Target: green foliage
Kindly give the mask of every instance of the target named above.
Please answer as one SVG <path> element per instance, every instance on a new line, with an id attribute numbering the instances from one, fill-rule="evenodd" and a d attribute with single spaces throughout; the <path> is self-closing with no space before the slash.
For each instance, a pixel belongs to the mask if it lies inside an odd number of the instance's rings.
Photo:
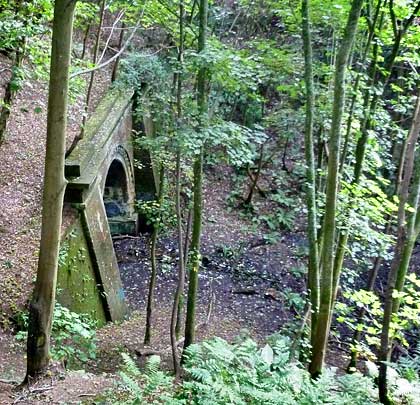
<path id="1" fill-rule="evenodd" d="M 156 56 L 134 53 L 122 62 L 123 70 L 120 80 L 121 84 L 133 87 L 142 93 L 136 113 L 139 117 L 150 117 L 154 125 L 154 136 L 140 139 L 138 145 L 150 151 L 160 160 L 164 160 L 167 164 L 173 160 L 171 156 L 175 147 L 181 148 L 185 157 L 194 156 L 200 151 L 200 147 L 204 144 L 212 151 L 208 162 L 216 163 L 224 160 L 231 165 L 240 167 L 253 161 L 258 147 L 267 139 L 262 127 L 256 126 L 250 128 L 231 121 L 227 121 L 216 115 L 207 118 L 204 130 L 197 131 L 198 123 L 198 117 L 195 105 L 192 101 L 194 96 L 187 87 L 183 96 L 184 114 L 182 122 L 174 122 L 173 97 L 171 93 L 172 75 L 178 68 L 171 58 L 167 61 Z"/>
<path id="2" fill-rule="evenodd" d="M 86 29 L 87 25 L 97 23 L 99 19 L 99 5 L 91 2 L 78 1 L 76 4 L 74 22 L 74 27 L 77 29 Z"/>
<path id="3" fill-rule="evenodd" d="M 186 68 L 194 72 L 204 66 L 207 70 L 215 86 L 219 86 L 222 88 L 214 90 L 224 92 L 238 96 L 243 96 L 245 101 L 247 98 L 261 100 L 261 98 L 258 93 L 258 87 L 262 80 L 261 76 L 265 74 L 265 72 L 260 64 L 251 56 L 246 55 L 222 43 L 214 37 L 210 37 L 205 52 L 198 53 L 192 49 L 188 53 L 188 63 Z"/>
<path id="4" fill-rule="evenodd" d="M 341 232 L 349 231 L 349 237 L 351 240 L 351 246 L 349 250 L 349 254 L 352 260 L 357 264 L 365 264 L 369 265 L 371 258 L 375 258 L 379 253 L 386 259 L 391 259 L 389 252 L 391 246 L 394 241 L 394 237 L 385 232 L 389 218 L 396 214 L 397 206 L 384 192 L 381 187 L 381 183 L 387 183 L 384 179 L 369 180 L 365 179 L 361 185 L 356 185 L 345 182 L 342 182 L 342 189 L 339 199 L 338 226 Z"/>
<path id="5" fill-rule="evenodd" d="M 373 403 L 371 382 L 359 376 L 354 377 L 362 382 L 359 386 L 367 388 L 362 392 L 345 392 L 333 393 L 334 387 L 347 390 L 353 385 L 347 381 L 334 377 L 330 371 L 318 381 L 312 381 L 306 371 L 300 367 L 298 363 L 290 365 L 288 343 L 283 339 L 279 339 L 272 347 L 268 345 L 261 349 L 250 339 L 231 345 L 219 338 L 192 346 L 188 351 L 186 359 L 186 370 L 192 376 L 193 380 L 184 383 L 184 388 L 197 404 L 204 403 L 224 404 L 228 403 L 243 404 L 317 404 L 326 402 L 340 404 L 351 403 Z"/>
<path id="6" fill-rule="evenodd" d="M 291 308 L 293 308 L 294 309 L 296 313 L 302 313 L 304 309 L 306 304 L 307 304 L 306 293 L 302 293 L 296 292 L 289 288 L 285 288 L 282 292 L 285 302 L 289 304 Z"/>
<path id="7" fill-rule="evenodd" d="M 52 19 L 52 4 L 50 0 L 36 0 L 28 2 L 24 2 L 14 0 L 10 1 L 2 1 L 0 4 L 0 49 L 3 50 L 25 52 L 25 40 L 42 33 L 45 29 L 44 24 Z"/>
<path id="8" fill-rule="evenodd" d="M 268 139 L 262 127 L 256 126 L 252 129 L 235 123 L 230 121 L 221 121 L 209 126 L 206 130 L 206 137 L 209 146 L 213 148 L 213 155 L 217 163 L 225 162 L 235 167 L 243 167 L 247 164 L 251 164 L 256 159 L 258 148 Z M 217 155 L 217 148 L 221 148 L 224 153 L 221 157 Z"/>
<path id="9" fill-rule="evenodd" d="M 146 365 L 145 371 L 141 373 L 136 365 L 127 355 L 123 355 L 124 363 L 124 370 L 121 374 L 123 386 L 130 398 L 125 403 L 184 404 L 236 404 L 266 405 L 271 404 L 285 405 L 306 404 L 367 405 L 376 403 L 372 380 L 357 373 L 345 376 L 336 376 L 332 370 L 328 370 L 317 380 L 312 380 L 306 370 L 298 363 L 290 363 L 288 341 L 284 338 L 277 337 L 272 345 L 266 345 L 262 348 L 249 338 L 230 344 L 218 337 L 189 347 L 186 353 L 185 364 L 186 378 L 176 390 L 172 384 L 172 378 L 158 370 L 160 358 L 152 357 Z"/>
<path id="10" fill-rule="evenodd" d="M 292 230 L 294 223 L 295 215 L 294 211 L 287 211 L 283 209 L 279 208 L 276 212 L 272 214 L 268 214 L 260 215 L 259 220 L 265 223 L 271 231 L 281 229 Z"/>
<path id="11" fill-rule="evenodd" d="M 299 279 L 304 277 L 307 269 L 303 266 L 294 266 L 290 267 L 289 271 L 295 278 Z"/>
<path id="12" fill-rule="evenodd" d="M 404 356 L 400 357 L 396 365 L 396 369 L 399 371 L 403 378 L 405 378 L 410 381 L 418 381 L 420 384 L 420 342 L 418 342 L 412 353 L 408 353 Z"/>
<path id="13" fill-rule="evenodd" d="M 47 31 L 46 24 L 51 20 L 52 14 L 52 2 L 49 0 L 36 0 L 27 2 L 13 0 L 0 2 L 0 50 L 4 53 L 11 59 L 10 76 L 10 89 L 13 94 L 21 89 L 30 70 L 22 63 L 24 58 L 28 55 L 30 62 L 39 49 L 36 43 L 40 41 L 43 34 Z M 36 69 L 46 69 L 46 65 L 36 64 Z M 0 105 L 10 109 L 10 105 L 5 105 L 1 99 Z"/>
<path id="14" fill-rule="evenodd" d="M 143 374 L 139 369 L 135 363 L 128 354 L 122 352 L 123 364 L 122 370 L 120 373 L 121 381 L 120 385 L 124 391 L 126 399 L 113 403 L 128 404 L 178 404 L 185 404 L 186 402 L 174 399 L 171 393 L 173 389 L 173 378 L 159 370 L 160 364 L 160 357 L 155 355 L 151 356 L 147 361 Z"/>
<path id="15" fill-rule="evenodd" d="M 228 259 L 239 259 L 244 252 L 245 248 L 246 248 L 246 244 L 242 242 L 237 243 L 239 244 L 231 245 L 227 245 L 223 244 L 219 245 L 216 247 L 216 251 L 220 253 L 223 258 Z"/>
<path id="16" fill-rule="evenodd" d="M 374 292 L 362 290 L 357 291 L 351 291 L 342 293 L 349 303 L 337 302 L 336 309 L 338 315 L 337 322 L 345 324 L 353 330 L 364 331 L 364 340 L 357 343 L 356 350 L 360 353 L 371 359 L 377 358 L 371 348 L 379 346 L 379 336 L 381 328 L 381 319 L 383 315 L 383 309 L 379 298 Z M 354 316 L 357 313 L 356 310 L 364 309 L 366 313 L 360 324 Z"/>
<path id="17" fill-rule="evenodd" d="M 263 213 L 253 217 L 253 221 L 260 225 L 263 224 L 268 228 L 269 232 L 266 233 L 265 236 L 268 242 L 277 233 L 282 230 L 292 231 L 294 227 L 297 214 L 296 203 L 296 196 L 291 196 L 281 189 L 277 189 L 276 192 L 269 195 L 268 199 L 276 205 L 275 209 L 271 212 Z"/>
<path id="18" fill-rule="evenodd" d="M 167 204 L 159 204 L 159 202 L 155 200 L 149 201 L 144 200 L 140 200 L 136 202 L 136 207 L 139 214 L 146 218 L 147 224 L 150 225 L 161 228 L 162 224 L 168 222 L 163 219 L 168 216 L 168 208 Z M 164 203 L 169 203 L 166 199 Z"/>
<path id="19" fill-rule="evenodd" d="M 377 294 L 371 291 L 361 290 L 355 291 L 351 290 L 343 293 L 344 298 L 346 298 L 347 302 L 338 302 L 336 308 L 339 315 L 337 321 L 345 324 L 353 330 L 363 331 L 364 341 L 358 342 L 355 349 L 369 358 L 376 358 L 371 347 L 379 347 L 380 342 L 379 337 L 382 326 L 381 321 L 383 314 L 382 304 Z M 414 272 L 406 277 L 407 283 L 405 290 L 402 293 L 394 292 L 393 297 L 400 299 L 400 305 L 398 313 L 393 316 L 391 324 L 391 336 L 406 347 L 410 346 L 404 333 L 413 328 L 417 328 L 420 323 L 420 281 Z M 366 313 L 360 324 L 353 316 L 356 312 L 356 309 L 363 309 Z"/>
<path id="20" fill-rule="evenodd" d="M 68 367 L 76 366 L 81 363 L 85 363 L 90 359 L 96 359 L 96 323 L 87 315 L 75 313 L 57 303 L 55 304 L 54 315 L 52 329 L 52 340 L 51 355 L 53 359 L 67 362 Z M 17 334 L 17 340 L 27 340 L 28 315 L 26 313 L 21 315 L 21 326 L 25 329 Z"/>

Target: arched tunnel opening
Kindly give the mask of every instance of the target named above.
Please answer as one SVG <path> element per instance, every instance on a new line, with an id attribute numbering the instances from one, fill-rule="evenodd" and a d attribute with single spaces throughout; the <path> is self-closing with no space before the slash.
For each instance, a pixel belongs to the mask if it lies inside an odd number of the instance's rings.
<path id="1" fill-rule="evenodd" d="M 103 200 L 110 229 L 112 235 L 129 234 L 136 234 L 136 221 L 134 215 L 133 198 L 130 199 L 127 176 L 123 165 L 119 160 L 115 159 L 111 164 L 108 171 L 103 192 Z"/>
<path id="2" fill-rule="evenodd" d="M 149 235 L 151 228 L 147 223 L 146 218 L 138 214 L 135 206 L 135 202 L 150 197 L 144 190 L 143 183 L 143 176 L 135 177 L 144 173 L 134 171 L 134 179 L 127 173 L 125 161 L 117 159 L 110 164 L 105 181 L 103 192 L 103 200 L 110 231 L 112 236 L 112 241 L 118 267 L 124 299 L 129 308 L 136 309 L 145 302 L 148 278 L 148 270 L 147 263 Z M 131 218 L 136 218 L 136 222 L 132 223 Z M 127 235 L 136 235 L 136 237 L 127 237 Z"/>

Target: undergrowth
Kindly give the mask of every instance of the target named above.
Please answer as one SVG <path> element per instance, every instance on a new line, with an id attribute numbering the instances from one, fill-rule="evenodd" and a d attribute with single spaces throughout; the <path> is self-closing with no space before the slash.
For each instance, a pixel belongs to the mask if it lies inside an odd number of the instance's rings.
<path id="1" fill-rule="evenodd" d="M 159 370 L 159 357 L 153 356 L 147 364 L 144 372 L 140 372 L 134 361 L 123 354 L 124 370 L 121 374 L 121 385 L 126 395 L 126 400 L 119 403 L 142 404 L 195 404 L 204 405 L 217 404 L 224 405 L 229 404 L 240 405 L 244 404 L 309 405 L 325 404 L 340 405 L 366 405 L 378 403 L 372 379 L 358 373 L 342 376 L 338 376 L 333 369 L 329 369 L 317 380 L 312 380 L 302 364 L 290 361 L 289 341 L 285 338 L 279 338 L 272 344 L 261 348 L 249 338 L 230 344 L 218 337 L 190 346 L 187 351 L 184 364 L 185 376 L 182 382 L 176 386 L 169 375 Z"/>
<path id="2" fill-rule="evenodd" d="M 56 302 L 54 313 L 51 336 L 52 336 L 51 357 L 55 360 L 62 361 L 69 368 L 75 367 L 87 362 L 90 359 L 96 359 L 96 322 L 87 315 L 83 314 L 78 314 L 61 305 Z M 15 337 L 19 340 L 26 341 L 27 337 L 28 321 L 28 313 L 21 313 L 19 321 L 21 329 Z"/>

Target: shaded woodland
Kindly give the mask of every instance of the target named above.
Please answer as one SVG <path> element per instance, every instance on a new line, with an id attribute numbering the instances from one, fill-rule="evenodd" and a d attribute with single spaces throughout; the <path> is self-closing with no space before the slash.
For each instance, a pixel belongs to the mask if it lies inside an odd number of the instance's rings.
<path id="1" fill-rule="evenodd" d="M 0 364 L 0 403 L 10 403 L 255 404 L 420 404 L 420 252 L 417 242 L 420 231 L 420 2 L 416 0 L 259 1 L 157 0 L 33 0 L 0 1 Z M 133 144 L 137 174 L 147 169 L 154 191 L 149 195 L 138 189 L 135 210 L 141 221 L 135 234 L 112 234 L 129 314 L 126 320 L 101 327 L 92 314 L 76 312 L 61 303 L 57 275 L 65 265 L 70 268 L 63 210 L 66 189 L 65 160 L 84 140 L 96 107 L 109 91 L 133 93 Z"/>

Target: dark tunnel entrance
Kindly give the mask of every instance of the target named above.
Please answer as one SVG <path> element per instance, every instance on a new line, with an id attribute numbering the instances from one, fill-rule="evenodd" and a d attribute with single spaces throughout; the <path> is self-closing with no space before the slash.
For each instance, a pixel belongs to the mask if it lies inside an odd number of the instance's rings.
<path id="1" fill-rule="evenodd" d="M 130 207 L 129 194 L 128 190 L 127 177 L 123 164 L 118 160 L 114 160 L 111 164 L 107 175 L 103 195 L 103 199 L 110 229 L 112 235 L 125 234 L 134 234 L 136 229 L 136 225 L 132 215 L 133 207 Z"/>

